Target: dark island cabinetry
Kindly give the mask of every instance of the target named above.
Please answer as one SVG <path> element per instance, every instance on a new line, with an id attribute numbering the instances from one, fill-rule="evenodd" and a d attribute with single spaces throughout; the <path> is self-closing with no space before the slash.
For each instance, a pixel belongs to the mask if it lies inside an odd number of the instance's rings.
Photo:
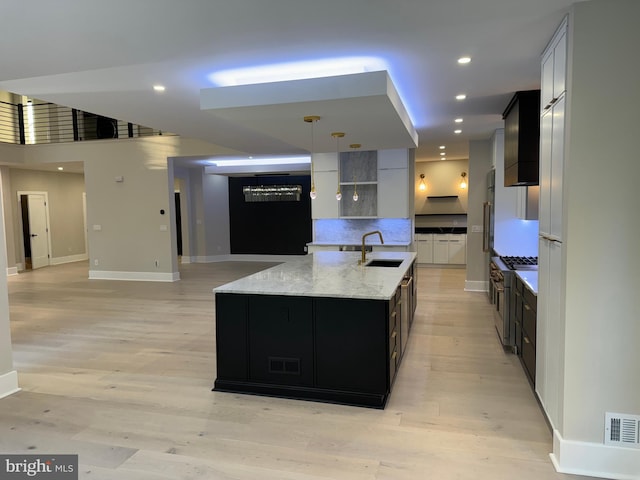
<path id="1" fill-rule="evenodd" d="M 221 293 L 216 293 L 216 320 L 217 374 L 214 390 L 323 401 L 378 408 L 385 406 L 400 359 L 400 288 L 390 301 L 343 298 Z"/>

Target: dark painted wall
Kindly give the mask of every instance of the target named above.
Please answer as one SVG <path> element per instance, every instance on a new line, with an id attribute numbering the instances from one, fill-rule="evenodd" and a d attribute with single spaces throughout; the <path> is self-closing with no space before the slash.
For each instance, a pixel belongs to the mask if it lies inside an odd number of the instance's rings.
<path id="1" fill-rule="evenodd" d="M 305 247 L 312 239 L 311 207 L 309 194 L 310 176 L 265 176 L 263 177 L 229 177 L 230 239 L 232 254 L 306 254 Z M 242 186 L 275 185 L 291 185 L 302 185 L 302 193 L 299 201 L 272 202 L 245 202 Z"/>

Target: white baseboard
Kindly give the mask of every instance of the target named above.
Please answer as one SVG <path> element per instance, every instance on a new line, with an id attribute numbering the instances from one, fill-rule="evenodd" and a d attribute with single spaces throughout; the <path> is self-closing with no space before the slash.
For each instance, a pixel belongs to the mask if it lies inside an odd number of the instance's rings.
<path id="1" fill-rule="evenodd" d="M 595 443 L 572 441 L 563 439 L 557 430 L 553 431 L 553 452 L 549 455 L 556 470 L 561 473 L 605 478 L 619 480 L 637 480 L 640 469 L 640 449 L 618 447 Z"/>
<path id="2" fill-rule="evenodd" d="M 151 272 L 135 272 L 113 271 L 105 271 L 89 270 L 89 279 L 111 280 L 132 281 L 144 281 L 167 282 L 172 282 L 180 280 L 180 273 L 178 272 L 167 273 Z"/>
<path id="3" fill-rule="evenodd" d="M 85 252 L 81 254 L 79 254 L 62 257 L 54 257 L 50 259 L 50 265 L 59 265 L 67 263 L 71 263 L 79 261 L 84 261 L 88 260 L 88 256 Z"/>
<path id="4" fill-rule="evenodd" d="M 17 266 L 15 267 L 7 267 L 7 276 L 11 276 L 18 275 L 18 268 Z"/>
<path id="5" fill-rule="evenodd" d="M 464 290 L 466 291 L 473 292 L 487 292 L 488 290 L 488 282 L 486 281 L 465 281 L 465 286 Z"/>
<path id="6" fill-rule="evenodd" d="M 192 263 L 209 263 L 233 261 L 278 262 L 284 262 L 306 257 L 306 255 L 268 255 L 246 254 L 223 254 L 225 255 L 203 256 L 191 257 Z"/>
<path id="7" fill-rule="evenodd" d="M 0 399 L 10 395 L 19 391 L 17 371 L 13 370 L 0 376 Z"/>

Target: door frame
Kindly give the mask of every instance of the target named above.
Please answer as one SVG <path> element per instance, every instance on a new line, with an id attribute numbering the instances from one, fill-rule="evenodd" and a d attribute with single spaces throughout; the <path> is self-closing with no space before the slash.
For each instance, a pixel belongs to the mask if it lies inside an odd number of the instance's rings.
<path id="1" fill-rule="evenodd" d="M 18 211 L 17 220 L 17 224 L 19 235 L 19 243 L 22 261 L 22 270 L 26 270 L 26 261 L 24 247 L 24 240 L 22 216 L 22 211 L 21 196 L 26 195 L 43 195 L 45 200 L 45 209 L 47 237 L 47 242 L 49 266 L 51 265 L 52 256 L 51 235 L 51 228 L 49 209 L 48 191 L 17 191 L 17 207 Z"/>

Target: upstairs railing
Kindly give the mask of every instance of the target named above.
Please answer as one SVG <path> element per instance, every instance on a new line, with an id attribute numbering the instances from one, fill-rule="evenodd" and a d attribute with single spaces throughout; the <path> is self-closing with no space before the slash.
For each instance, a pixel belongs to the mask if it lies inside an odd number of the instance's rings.
<path id="1" fill-rule="evenodd" d="M 158 130 L 51 103 L 33 101 L 29 101 L 25 104 L 17 104 L 0 101 L 0 142 L 26 145 L 35 144 L 73 142 L 102 139 L 128 138 L 168 134 Z"/>

